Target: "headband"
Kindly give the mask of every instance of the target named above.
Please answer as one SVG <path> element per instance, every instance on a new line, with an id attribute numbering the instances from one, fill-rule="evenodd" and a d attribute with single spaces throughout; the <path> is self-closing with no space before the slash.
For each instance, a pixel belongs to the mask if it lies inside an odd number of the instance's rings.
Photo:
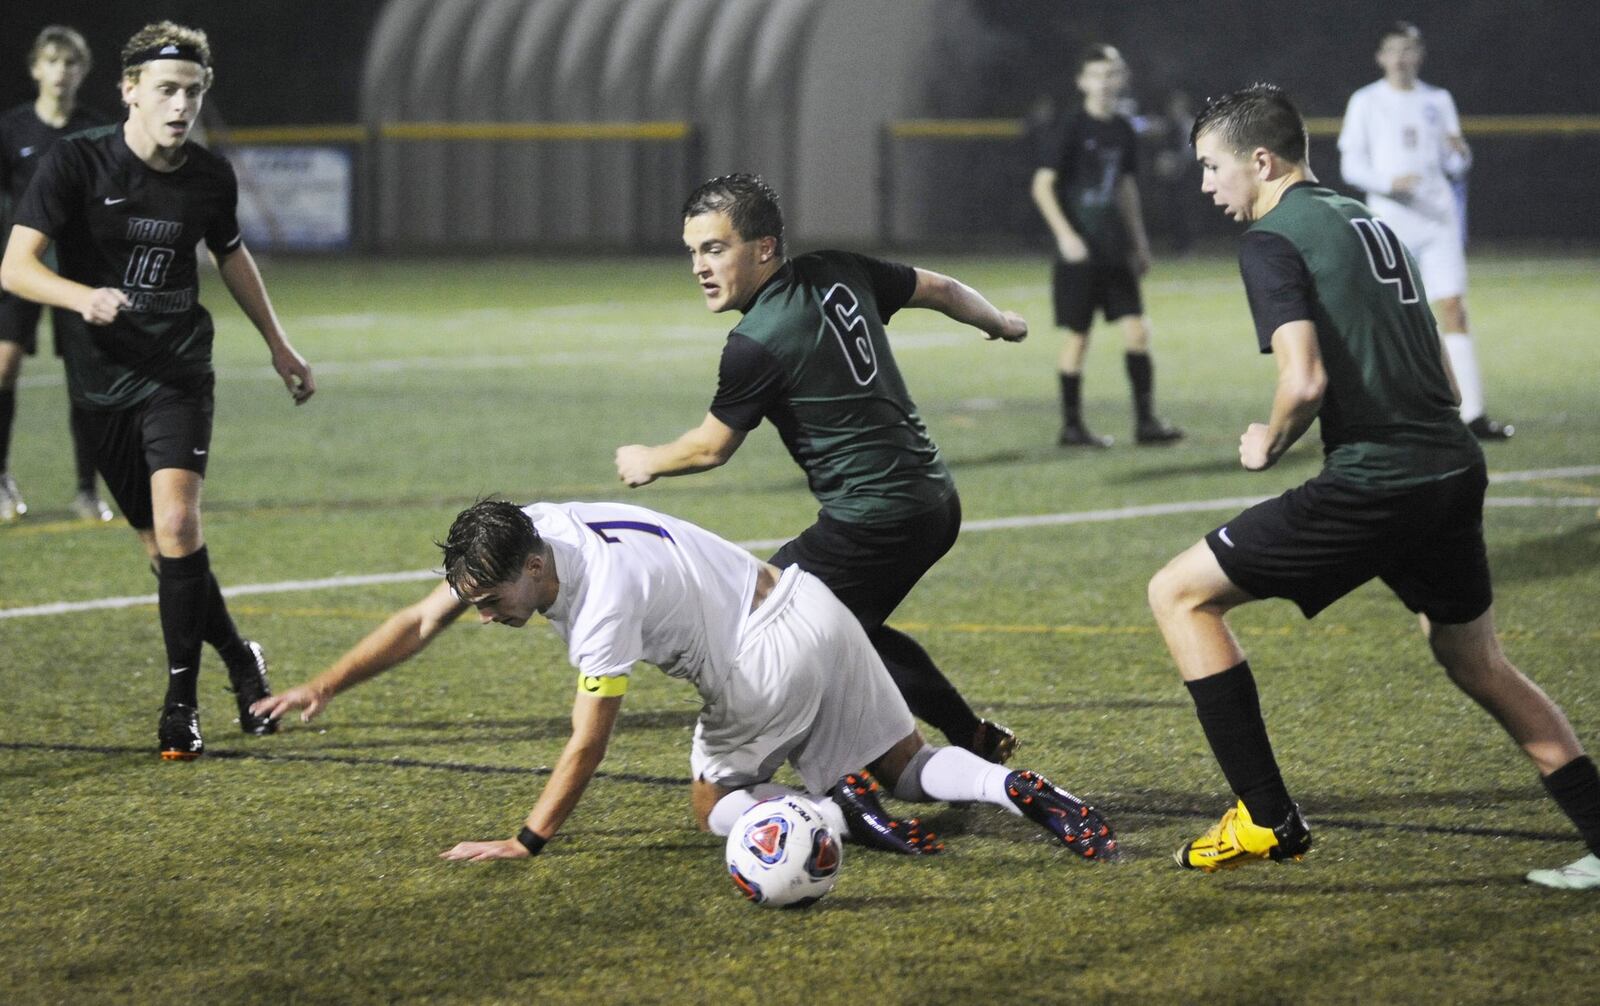
<path id="1" fill-rule="evenodd" d="M 208 68 L 209 63 L 198 47 L 187 43 L 176 43 L 170 42 L 153 46 L 136 52 L 123 59 L 123 70 L 151 61 L 165 59 L 186 60 Z"/>

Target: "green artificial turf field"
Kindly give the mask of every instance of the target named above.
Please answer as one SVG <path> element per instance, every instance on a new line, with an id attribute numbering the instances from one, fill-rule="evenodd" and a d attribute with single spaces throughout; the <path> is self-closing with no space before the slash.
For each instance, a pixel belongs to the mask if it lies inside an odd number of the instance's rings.
<path id="1" fill-rule="evenodd" d="M 96 608 L 97 599 L 150 598 L 155 585 L 127 528 L 73 524 L 64 387 L 48 354 L 26 364 L 12 468 L 33 509 L 0 539 L 0 1001 L 31 1002 L 798 1002 L 1055 1003 L 1071 1001 L 1593 1001 L 1600 979 L 1600 897 L 1529 888 L 1521 873 L 1574 860 L 1583 850 L 1514 745 L 1434 667 L 1411 616 L 1378 585 L 1363 588 L 1308 624 L 1284 601 L 1248 607 L 1232 620 L 1252 658 L 1279 758 L 1317 836 L 1307 861 L 1205 877 L 1178 870 L 1168 854 L 1227 807 L 1227 793 L 1144 603 L 1145 582 L 1164 561 L 1253 498 L 1279 492 L 1318 470 L 1315 434 L 1272 472 L 1239 469 L 1236 437 L 1269 403 L 1274 365 L 1257 353 L 1234 263 L 1222 256 L 1160 265 L 1148 284 L 1161 410 L 1190 434 L 1173 448 L 1132 448 L 1119 333 L 1101 326 L 1086 375 L 1088 421 L 1120 442 L 1103 454 L 1059 451 L 1045 264 L 1032 258 L 929 258 L 1035 323 L 1027 344 L 992 344 L 927 312 L 904 312 L 890 327 L 903 372 L 962 489 L 967 530 L 892 620 L 919 638 L 980 711 L 1017 729 L 1020 765 L 1036 768 L 1100 806 L 1119 829 L 1127 861 L 1097 866 L 1054 849 L 1028 824 L 984 807 L 927 813 L 950 852 L 921 862 L 848 848 L 836 892 L 805 913 L 766 912 L 743 903 L 724 873 L 720 840 L 692 831 L 684 783 L 695 693 L 651 670 L 637 675 L 602 774 L 547 854 L 533 862 L 455 865 L 435 856 L 458 840 L 513 835 L 565 739 L 574 677 L 549 629 L 460 626 L 410 665 L 339 697 L 321 719 L 261 740 L 240 736 L 214 655 L 200 680 L 208 755 L 194 764 L 161 763 L 153 748 L 164 674 L 159 624 L 150 601 Z M 816 506 L 770 428 L 757 431 L 725 469 L 629 491 L 615 481 L 614 447 L 670 438 L 704 416 L 727 318 L 707 315 L 681 259 L 278 261 L 264 267 L 281 316 L 318 375 L 318 396 L 295 410 L 214 275 L 204 292 L 218 320 L 219 411 L 204 512 L 213 565 L 243 631 L 264 644 L 280 689 L 316 673 L 393 609 L 419 596 L 450 518 L 475 497 L 629 500 L 693 520 L 764 553 L 809 523 Z M 1600 339 L 1592 258 L 1476 256 L 1470 302 L 1492 415 L 1518 425 L 1514 440 L 1486 448 L 1494 481 L 1485 522 L 1509 655 L 1563 704 L 1586 742 L 1600 744 Z"/>

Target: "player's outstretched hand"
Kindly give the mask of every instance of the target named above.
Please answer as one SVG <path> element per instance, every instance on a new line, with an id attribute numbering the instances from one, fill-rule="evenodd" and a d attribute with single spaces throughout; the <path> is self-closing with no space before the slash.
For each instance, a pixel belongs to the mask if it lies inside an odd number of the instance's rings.
<path id="1" fill-rule="evenodd" d="M 1002 325 L 999 331 L 986 333 L 986 337 L 991 341 L 998 339 L 1009 342 L 1021 342 L 1028 336 L 1028 325 L 1021 315 L 1012 311 L 1003 311 L 1002 316 Z"/>
<path id="2" fill-rule="evenodd" d="M 461 842 L 450 849 L 440 853 L 440 858 L 457 861 L 480 861 L 502 859 L 528 858 L 529 854 L 528 849 L 515 839 L 492 841 L 477 841 Z"/>
<path id="3" fill-rule="evenodd" d="M 114 321 L 119 310 L 129 305 L 129 299 L 121 290 L 112 288 L 96 288 L 91 291 L 80 312 L 85 321 L 93 325 L 107 325 Z"/>
<path id="4" fill-rule="evenodd" d="M 1239 454 L 1242 466 L 1247 470 L 1258 471 L 1268 468 L 1274 462 L 1269 453 L 1271 439 L 1269 427 L 1261 423 L 1251 423 L 1240 439 Z"/>
<path id="5" fill-rule="evenodd" d="M 293 398 L 297 406 L 305 403 L 315 393 L 316 387 L 310 366 L 298 352 L 287 346 L 273 353 L 273 366 Z"/>
<path id="6" fill-rule="evenodd" d="M 640 487 L 648 484 L 656 480 L 656 475 L 649 465 L 649 449 L 646 445 L 632 444 L 619 447 L 615 453 L 615 463 L 620 480 L 630 487 Z"/>
<path id="7" fill-rule="evenodd" d="M 251 712 L 258 716 L 263 716 L 276 721 L 291 709 L 301 709 L 301 722 L 309 722 L 323 710 L 328 702 L 328 696 L 319 690 L 303 684 L 281 693 L 269 696 L 252 704 Z"/>

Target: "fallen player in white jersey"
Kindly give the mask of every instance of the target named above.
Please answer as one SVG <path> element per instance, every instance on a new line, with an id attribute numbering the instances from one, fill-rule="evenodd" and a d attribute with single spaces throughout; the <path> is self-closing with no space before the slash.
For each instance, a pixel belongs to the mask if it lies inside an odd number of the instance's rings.
<path id="1" fill-rule="evenodd" d="M 791 763 L 830 824 L 853 842 L 913 855 L 937 853 L 943 845 L 916 820 L 893 817 L 881 806 L 879 780 L 899 799 L 915 802 L 984 802 L 1028 818 L 1086 859 L 1113 860 L 1118 848 L 1109 824 L 1092 807 L 1030 770 L 1010 771 L 960 748 L 928 746 L 857 619 L 816 578 L 794 566 L 782 571 L 694 524 L 639 507 L 608 503 L 531 504 L 482 501 L 458 515 L 443 546 L 445 580 L 420 601 L 397 612 L 315 679 L 258 703 L 255 711 L 275 719 L 297 707 L 309 721 L 339 692 L 409 659 L 471 607 L 483 621 L 522 627 L 537 612 L 560 634 L 579 673 L 571 737 L 517 838 L 459 843 L 441 856 L 457 860 L 520 858 L 538 854 L 570 815 L 604 757 L 635 662 L 649 663 L 694 685 L 704 699 L 691 750 L 691 794 L 698 826 L 722 836 L 752 803 L 787 790 L 770 782 L 782 762 Z"/>

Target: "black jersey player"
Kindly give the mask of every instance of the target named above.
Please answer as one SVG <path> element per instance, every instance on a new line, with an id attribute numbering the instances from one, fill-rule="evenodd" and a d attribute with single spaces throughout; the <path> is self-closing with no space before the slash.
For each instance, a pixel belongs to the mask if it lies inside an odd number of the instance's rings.
<path id="1" fill-rule="evenodd" d="M 163 21 L 139 30 L 122 50 L 122 93 L 127 120 L 62 140 L 46 156 L 20 205 L 0 272 L 0 281 L 9 292 L 71 312 L 73 325 L 62 343 L 70 395 L 92 437 L 98 469 L 129 524 L 137 531 L 158 574 L 160 617 L 170 674 L 157 738 L 163 759 L 189 760 L 203 751 L 198 716 L 197 682 L 202 642 L 213 644 L 226 664 L 239 707 L 240 724 L 247 733 L 270 733 L 272 722 L 249 713 L 249 704 L 267 694 L 266 667 L 259 645 L 240 638 L 211 569 L 201 527 L 200 496 L 210 452 L 213 408 L 212 319 L 199 302 L 196 245 L 203 240 L 216 262 L 222 281 L 266 342 L 274 366 L 297 405 L 315 392 L 311 370 L 285 336 L 236 221 L 237 182 L 227 161 L 188 140 L 212 76 L 210 48 L 204 32 Z M 43 255 L 54 245 L 60 269 L 49 269 Z"/>
<path id="2" fill-rule="evenodd" d="M 59 138 L 112 121 L 109 116 L 79 104 L 78 92 L 91 64 L 91 53 L 81 34 L 65 25 L 50 25 L 39 31 L 29 52 L 29 68 L 37 87 L 37 97 L 0 115 L 0 187 L 13 211 L 46 153 Z M 16 410 L 16 390 L 24 356 L 36 353 L 42 306 L 0 290 L 0 523 L 16 520 L 28 510 L 9 468 L 9 453 Z M 113 516 L 97 493 L 93 458 L 76 411 L 70 413 L 77 480 L 73 511 L 85 520 L 110 521 Z M 63 311 L 52 312 L 57 333 L 71 323 L 62 321 Z M 61 350 L 59 333 L 55 339 L 58 354 Z"/>

